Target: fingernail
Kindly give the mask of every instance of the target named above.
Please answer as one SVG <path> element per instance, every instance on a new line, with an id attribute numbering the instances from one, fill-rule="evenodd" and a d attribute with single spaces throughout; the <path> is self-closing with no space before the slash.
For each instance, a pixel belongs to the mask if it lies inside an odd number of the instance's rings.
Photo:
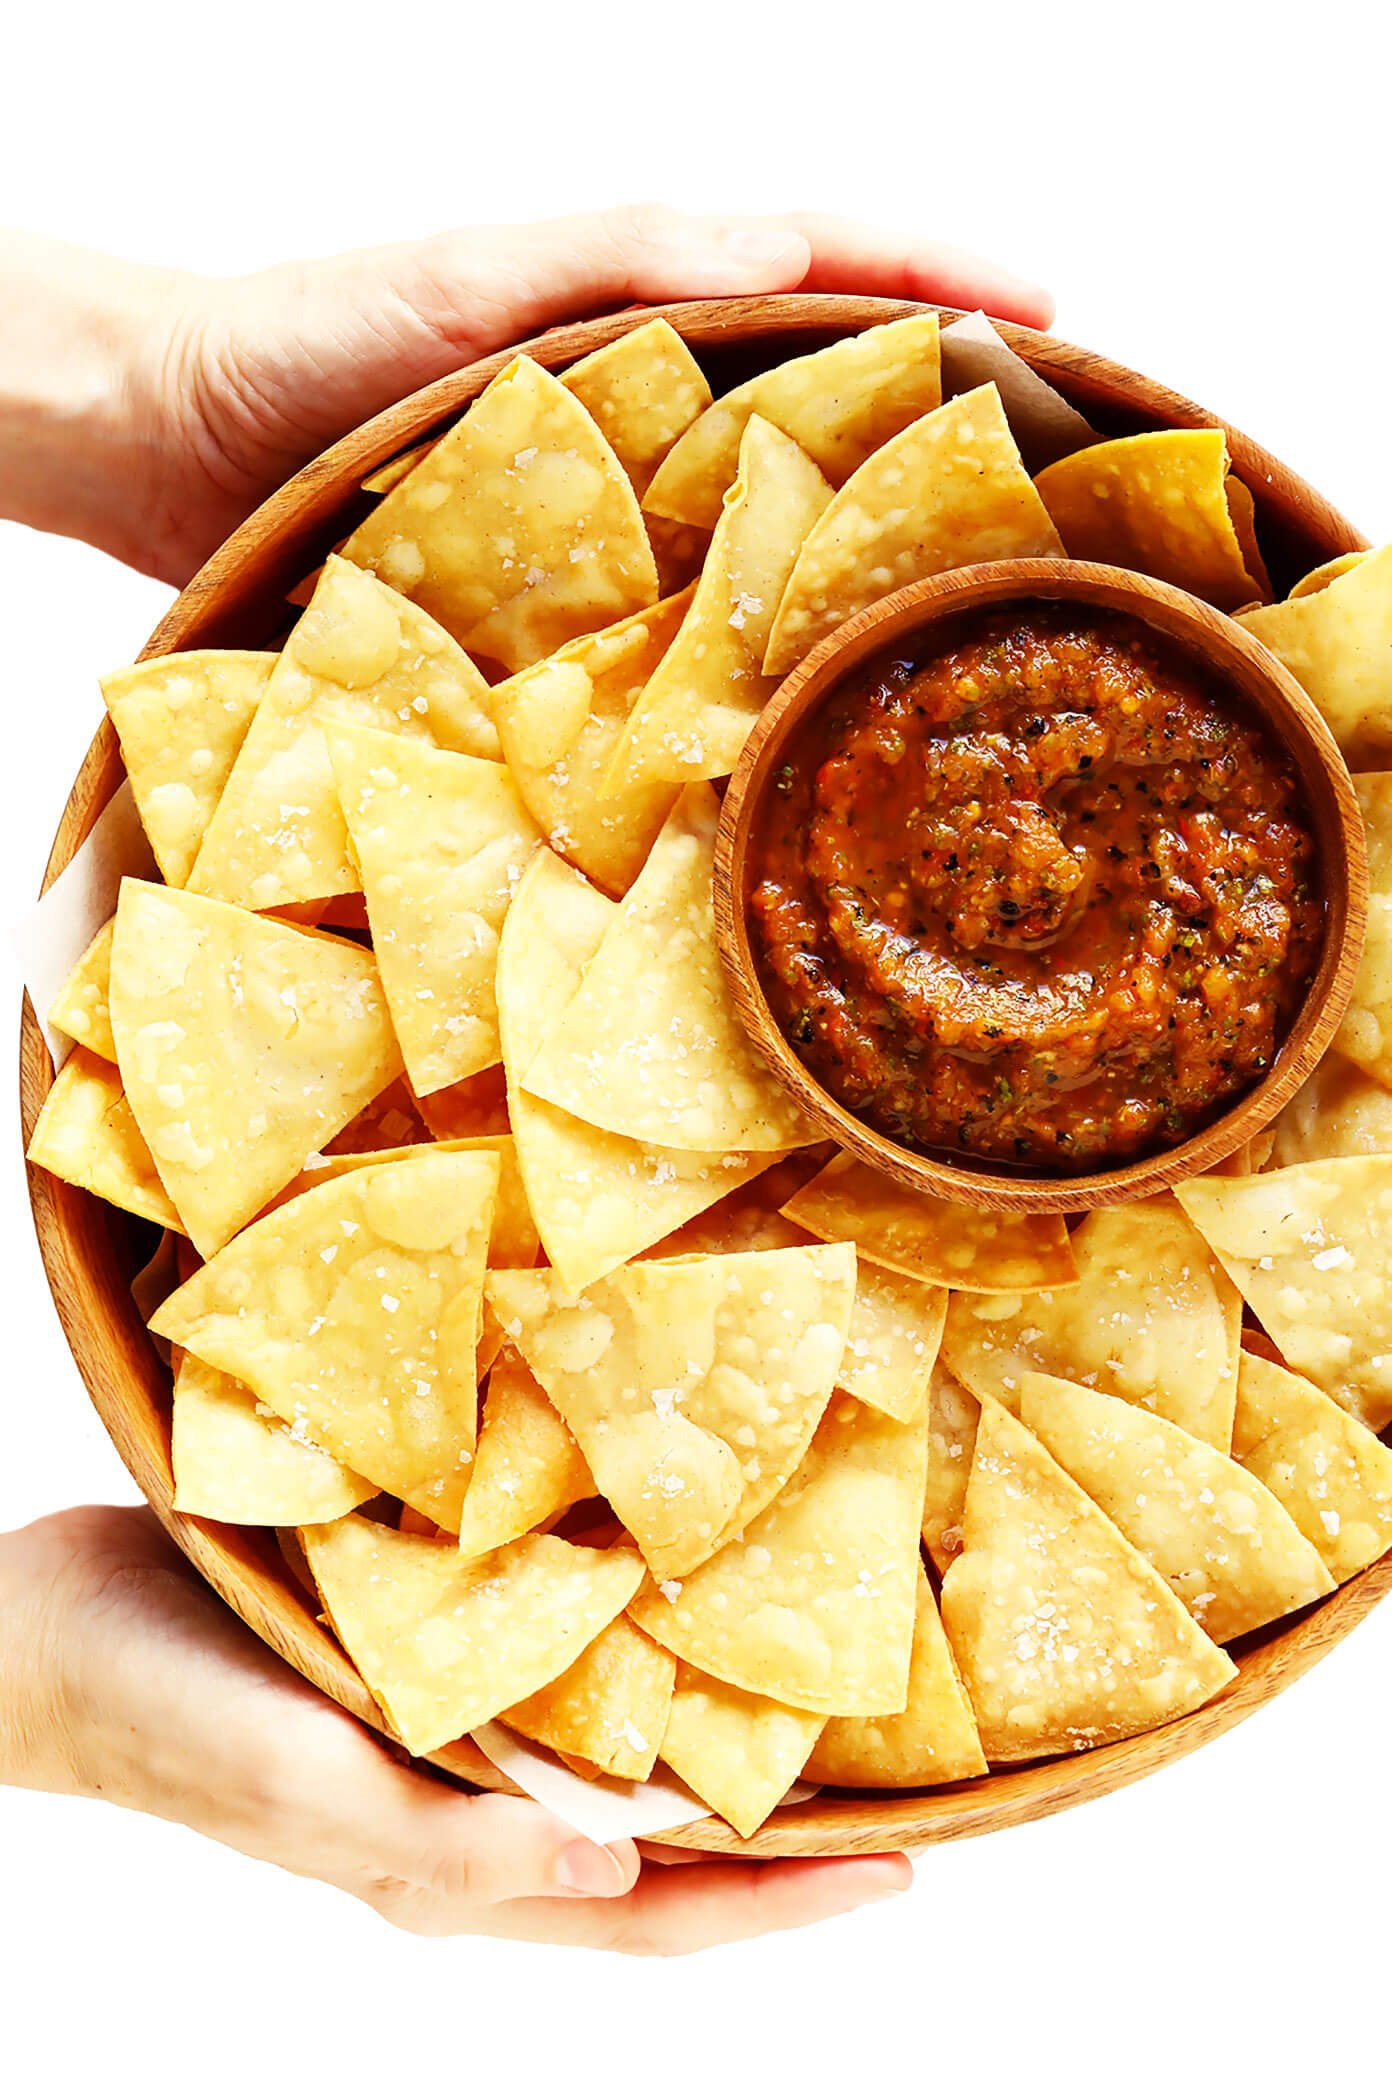
<path id="1" fill-rule="evenodd" d="M 564 1847 L 557 1858 L 554 1873 L 557 1885 L 562 1891 L 585 1896 L 613 1896 L 625 1890 L 626 1882 L 622 1866 L 609 1849 L 586 1840 L 576 1840 Z"/>

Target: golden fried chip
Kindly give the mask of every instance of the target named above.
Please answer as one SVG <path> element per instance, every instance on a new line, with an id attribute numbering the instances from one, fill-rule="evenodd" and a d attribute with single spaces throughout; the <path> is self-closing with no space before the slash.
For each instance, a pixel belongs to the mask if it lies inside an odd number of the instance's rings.
<path id="1" fill-rule="evenodd" d="M 446 633 L 418 608 L 345 560 L 331 556 L 308 607 L 287 642 L 210 821 L 189 880 L 190 889 L 264 910 L 360 889 L 334 782 L 324 727 L 329 722 L 373 726 L 450 751 L 495 759 L 500 749 L 489 709 L 487 686 L 477 668 Z"/>
<path id="2" fill-rule="evenodd" d="M 723 496 L 736 475 L 742 438 L 751 416 L 757 415 L 795 441 L 834 486 L 842 485 L 882 444 L 941 403 L 938 316 L 931 312 L 871 328 L 810 355 L 786 361 L 746 382 L 711 405 L 674 446 L 648 488 L 644 505 L 653 514 L 711 530 L 719 521 Z"/>
<path id="3" fill-rule="evenodd" d="M 1315 590 L 1281 603 L 1244 611 L 1237 620 L 1290 670 L 1322 713 L 1348 762 L 1366 768 L 1392 760 L 1392 688 L 1386 667 L 1392 643 L 1392 543 L 1363 556 L 1346 571 Z"/>
<path id="4" fill-rule="evenodd" d="M 1169 1421 L 1107 1394 L 1031 1371 L 1021 1382 L 1020 1414 L 1045 1447 L 1166 1580 L 1190 1614 L 1218 1644 L 1225 1644 L 1329 1593 L 1334 1585 L 1320 1558 L 1274 1495 L 1240 1465 Z"/>
<path id="5" fill-rule="evenodd" d="M 343 554 L 422 606 L 466 646 L 516 672 L 586 631 L 598 629 L 656 601 L 656 572 L 634 489 L 588 411 L 559 381 L 525 356 L 518 356 L 494 379 L 465 415 L 386 496 L 343 545 Z"/>
<path id="6" fill-rule="evenodd" d="M 534 1742 L 589 1764 L 599 1773 L 634 1781 L 646 1781 L 653 1770 L 671 1706 L 677 1667 L 674 1657 L 637 1629 L 625 1615 L 618 1616 L 594 1639 L 566 1671 L 539 1691 L 501 1713 L 501 1722 Z"/>
<path id="7" fill-rule="evenodd" d="M 102 693 L 120 741 L 123 758 L 142 823 L 162 875 L 170 885 L 182 886 L 188 880 L 204 834 L 277 663 L 275 654 L 231 651 L 194 651 L 146 660 L 102 678 Z"/>
<path id="8" fill-rule="evenodd" d="M 665 319 L 654 318 L 573 364 L 559 380 L 589 412 L 641 498 L 670 448 L 711 404 L 710 387 L 685 342 Z"/>
<path id="9" fill-rule="evenodd" d="M 835 1397 L 796 1473 L 738 1543 L 729 1544 L 683 1581 L 645 1582 L 629 1609 L 637 1624 L 681 1657 L 741 1689 L 824 1714 L 872 1718 L 906 1709 L 920 1558 L 917 1540 L 925 1473 L 925 1421 L 899 1424 L 846 1397 Z"/>
<path id="10" fill-rule="evenodd" d="M 1363 820 L 1367 842 L 1369 887 L 1366 932 L 1361 960 L 1347 1009 L 1334 1041 L 1336 1049 L 1392 1089 L 1392 772 L 1356 776 L 1352 779 Z"/>
<path id="11" fill-rule="evenodd" d="M 1392 1547 L 1392 1452 L 1368 1428 L 1305 1379 L 1264 1358 L 1245 1352 L 1241 1363 L 1234 1434 L 1234 1455 L 1278 1498 L 1340 1584 Z"/>
<path id="12" fill-rule="evenodd" d="M 430 1146 L 430 1150 L 454 1152 L 485 1151 L 498 1155 L 500 1174 L 488 1248 L 488 1266 L 505 1268 L 534 1266 L 540 1251 L 540 1242 L 528 1205 L 513 1138 L 507 1132 L 445 1140 Z M 397 1147 L 316 1155 L 273 1201 L 272 1208 L 324 1182 L 360 1168 L 412 1157 L 423 1148 L 419 1141 Z"/>
<path id="13" fill-rule="evenodd" d="M 431 1095 L 412 1098 L 422 1119 L 435 1139 L 454 1139 L 505 1133 L 510 1130 L 505 1073 L 499 1063 Z"/>
<path id="14" fill-rule="evenodd" d="M 682 624 L 691 600 L 687 591 L 606 630 L 577 638 L 550 658 L 495 686 L 492 692 L 493 710 L 508 766 L 524 802 L 553 849 L 614 895 L 622 896 L 637 875 L 675 801 L 677 785 L 648 779 L 610 796 L 602 791 L 602 780 L 642 692 Z"/>
<path id="15" fill-rule="evenodd" d="M 129 1104 L 116 1066 L 78 1045 L 57 1073 L 34 1127 L 26 1155 L 29 1160 L 60 1179 L 95 1194 L 107 1202 L 180 1233 L 185 1229 L 164 1187 Z"/>
<path id="16" fill-rule="evenodd" d="M 116 1054 L 109 1009 L 111 951 L 115 925 L 114 917 L 101 928 L 68 977 L 47 1014 L 50 1025 L 100 1057 L 115 1064 Z"/>
<path id="17" fill-rule="evenodd" d="M 640 875 L 608 924 L 576 994 L 522 1078 L 523 1089 L 585 1121 L 645 1143 L 691 1151 L 777 1151 L 811 1141 L 805 1120 L 753 1051 L 731 999 L 717 950 L 711 891 L 713 848 L 719 807 L 707 786 L 684 790 Z"/>
<path id="18" fill-rule="evenodd" d="M 1376 1431 L 1392 1421 L 1392 1154 L 1311 1162 L 1245 1178 L 1204 1176 L 1181 1185 L 1176 1192 L 1184 1208 L 1288 1363 Z"/>
<path id="19" fill-rule="evenodd" d="M 904 1711 L 878 1719 L 829 1719 L 805 1766 L 810 1780 L 844 1787 L 922 1787 L 955 1782 L 985 1774 L 987 1768 L 970 1703 L 955 1664 L 928 1577 L 920 1573 L 907 1703 Z"/>
<path id="20" fill-rule="evenodd" d="M 1096 1387 L 1160 1415 L 1225 1453 L 1230 1445 L 1241 1301 L 1173 1198 L 1167 1195 L 1090 1213 L 1071 1236 L 1078 1280 L 1068 1288 L 997 1299 L 954 1296 L 949 1303 L 941 1353 L 950 1369 L 976 1397 L 993 1396 L 1017 1411 L 1021 1378 L 1029 1370 L 1048 1372 Z"/>
<path id="21" fill-rule="evenodd" d="M 643 1570 L 636 1554 L 628 1550 L 592 1551 L 533 1534 L 477 1560 L 462 1560 L 453 1544 L 393 1531 L 357 1516 L 301 1530 L 306 1556 L 334 1629 L 402 1743 L 416 1756 L 431 1753 L 553 1681 L 622 1610 Z"/>
<path id="22" fill-rule="evenodd" d="M 193 894 L 126 878 L 120 889 L 112 956 L 110 1008 L 114 1035 L 129 1102 L 183 1226 L 204 1256 L 222 1246 L 401 1069 L 373 956 L 357 945 L 293 927 Z"/>
<path id="23" fill-rule="evenodd" d="M 975 1711 L 985 1756 L 992 1762 L 1019 1761 L 1091 1747 L 1150 1729 L 1197 1707 L 1225 1687 L 1238 1670 L 1193 1621 L 1170 1587 L 1023 1425 L 994 1400 L 983 1404 L 965 1509 L 964 1550 L 943 1578 L 942 1617 Z"/>
<path id="24" fill-rule="evenodd" d="M 481 1290 L 500 1167 L 495 1153 L 420 1149 L 401 1159 L 352 1171 L 305 1193 L 258 1221 L 195 1274 L 155 1315 L 153 1328 L 239 1380 L 286 1421 L 351 1469 L 416 1507 L 442 1527 L 456 1531 L 475 1441 L 477 1413 L 475 1355 Z"/>
<path id="25" fill-rule="evenodd" d="M 683 1661 L 678 1665 L 676 1686 L 661 1748 L 662 1757 L 684 1782 L 743 1837 L 751 1836 L 786 1795 L 798 1777 L 825 1722 L 822 1715 L 755 1695 L 704 1673 Z"/>
<path id="26" fill-rule="evenodd" d="M 1392 1152 L 1392 1091 L 1336 1052 L 1329 1052 L 1275 1121 L 1271 1159 L 1276 1167 L 1288 1167 L 1303 1162 Z"/>
<path id="27" fill-rule="evenodd" d="M 831 500 L 831 489 L 814 463 L 786 435 L 756 415 L 747 422 L 740 448 L 738 473 L 727 493 L 687 618 L 634 709 L 606 775 L 605 789 L 620 797 L 656 779 L 684 782 L 730 774 L 754 723 L 778 684 L 762 671 L 772 622 L 802 544 Z"/>
<path id="28" fill-rule="evenodd" d="M 568 1428 L 517 1351 L 504 1344 L 488 1377 L 472 1472 L 459 1521 L 459 1547 L 464 1556 L 475 1556 L 549 1524 L 570 1506 L 598 1492 L 584 1458 Z"/>
<path id="29" fill-rule="evenodd" d="M 1320 591 L 1364 561 L 1372 553 L 1365 550 L 1344 553 L 1328 560 L 1308 572 L 1289 589 L 1288 600 L 1303 599 Z"/>
<path id="30" fill-rule="evenodd" d="M 624 1266 L 572 1300 L 556 1270 L 494 1272 L 486 1291 L 499 1320 L 575 1436 L 598 1485 L 660 1579 L 687 1573 L 749 1526 L 789 1478 L 803 1457 L 833 1390 L 849 1324 L 855 1281 L 855 1257 L 848 1248 L 817 1247 Z"/>
<path id="31" fill-rule="evenodd" d="M 766 675 L 783 676 L 845 619 L 910 582 L 959 567 L 1001 558 L 1064 555 L 1059 537 L 1022 462 L 994 384 L 986 384 L 930 412 L 878 449 L 844 485 L 805 540 L 778 608 L 764 662 Z"/>
<path id="32" fill-rule="evenodd" d="M 940 1359 L 935 1367 L 929 1388 L 928 1463 L 921 1535 L 940 1576 L 962 1549 L 962 1521 L 981 1403 L 962 1386 Z"/>
<path id="33" fill-rule="evenodd" d="M 1017 1216 L 986 1211 L 902 1189 L 854 1157 L 843 1152 L 783 1206 L 785 1215 L 821 1239 L 852 1240 L 861 1258 L 922 1283 L 982 1292 L 1016 1292 L 1072 1283 L 1077 1279 L 1064 1220 L 1044 1214 Z"/>
<path id="34" fill-rule="evenodd" d="M 257 1400 L 244 1384 L 185 1352 L 175 1373 L 172 1424 L 172 1457 L 175 1485 L 174 1506 L 179 1512 L 236 1524 L 278 1526 L 335 1520 L 376 1495 L 378 1486 L 353 1474 Z"/>
<path id="35" fill-rule="evenodd" d="M 1270 595 L 1263 570 L 1249 570 L 1236 520 L 1240 511 L 1246 533 L 1251 507 L 1242 508 L 1243 493 L 1230 497 L 1230 461 L 1224 432 L 1218 428 L 1147 431 L 1092 446 L 1049 465 L 1035 483 L 1070 556 L 1128 568 L 1180 586 L 1223 609 L 1234 610 Z"/>

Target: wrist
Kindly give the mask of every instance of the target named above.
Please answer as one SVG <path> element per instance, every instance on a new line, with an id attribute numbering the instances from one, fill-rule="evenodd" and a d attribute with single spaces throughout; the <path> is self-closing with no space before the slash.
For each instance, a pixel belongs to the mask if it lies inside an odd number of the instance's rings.
<path id="1" fill-rule="evenodd" d="M 72 1795 L 86 1788 L 71 1712 L 62 1587 L 70 1560 L 60 1532 L 67 1517 L 50 1517 L 19 1530 L 0 1534 L 0 1783 Z"/>

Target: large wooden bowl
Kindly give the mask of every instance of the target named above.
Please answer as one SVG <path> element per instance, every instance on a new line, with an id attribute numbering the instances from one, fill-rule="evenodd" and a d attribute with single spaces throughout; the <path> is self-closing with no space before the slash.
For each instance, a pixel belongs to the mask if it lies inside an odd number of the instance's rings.
<path id="1" fill-rule="evenodd" d="M 125 1463 L 175 1542 L 252 1629 L 334 1700 L 380 1731 L 381 1719 L 362 1683 L 286 1567 L 274 1535 L 181 1516 L 172 1508 L 169 1378 L 130 1299 L 129 1281 L 153 1242 L 149 1229 L 39 1170 L 30 1170 L 30 1191 L 39 1243 L 60 1317 L 86 1386 Z M 762 1856 L 910 1849 L 1043 1816 L 1123 1786 L 1233 1726 L 1311 1665 L 1359 1621 L 1392 1583 L 1390 1556 L 1297 1619 L 1269 1628 L 1237 1650 L 1241 1675 L 1221 1698 L 1167 1727 L 1090 1753 L 1000 1772 L 964 1786 L 905 1796 L 825 1793 L 776 1817 L 747 1843 L 712 1819 L 662 1837 L 685 1846 Z M 150 639 L 145 657 L 203 646 L 264 646 L 277 640 L 290 620 L 285 596 L 366 509 L 361 479 L 456 416 L 509 359 L 499 354 L 442 379 L 345 438 L 267 501 L 195 576 Z M 794 295 L 674 305 L 666 313 L 706 364 L 717 393 L 763 366 L 919 307 L 881 299 Z M 1123 367 L 1030 330 L 1002 325 L 1011 344 L 1104 432 L 1219 425 L 1201 408 Z M 1234 463 L 1255 497 L 1264 546 L 1278 591 L 1319 562 L 1365 546 L 1365 539 L 1311 488 L 1241 434 L 1227 430 Z M 65 867 L 123 777 L 114 731 L 104 720 L 87 754 L 62 816 L 47 867 L 44 887 Z M 621 335 L 650 314 L 631 311 L 556 330 L 526 346 L 546 366 L 558 369 Z M 21 1103 L 26 1141 L 54 1074 L 32 1010 L 26 1002 L 21 1028 Z M 469 1741 L 448 1750 L 448 1768 L 494 1789 L 505 1784 Z"/>

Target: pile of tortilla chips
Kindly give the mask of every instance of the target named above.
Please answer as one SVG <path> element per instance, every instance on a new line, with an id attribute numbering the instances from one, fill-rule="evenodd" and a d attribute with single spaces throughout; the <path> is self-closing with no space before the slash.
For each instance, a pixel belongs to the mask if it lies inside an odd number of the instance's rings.
<path id="1" fill-rule="evenodd" d="M 1272 606 L 1250 500 L 1215 429 L 1098 441 L 976 321 L 968 386 L 944 401 L 937 317 L 900 319 L 763 373 L 721 400 L 666 321 L 643 323 L 559 378 L 519 356 L 451 429 L 370 480 L 379 502 L 320 573 L 281 652 L 195 653 L 124 669 L 104 689 L 163 883 L 130 880 L 51 1014 L 74 1041 L 33 1134 L 33 1161 L 166 1231 L 139 1290 L 173 1359 L 172 1458 L 181 1511 L 295 1533 L 325 1612 L 396 1736 L 424 1755 L 497 1718 L 588 1777 L 644 1781 L 660 1761 L 746 1836 L 801 1778 L 880 1789 L 933 1786 L 1144 1731 L 1214 1697 L 1237 1672 L 1225 1646 L 1318 1599 L 1392 1542 L 1392 1181 L 1392 771 L 1392 549 L 1332 563 Z M 1374 869 L 1369 955 L 1336 1050 L 1247 1165 L 1081 1221 L 1001 1217 L 903 1192 L 815 1136 L 748 1044 L 719 967 L 710 892 L 718 791 L 777 680 L 840 621 L 905 581 L 986 558 L 1101 556 L 1178 582 L 1242 618 L 1301 678 L 1356 762 Z M 1053 437 L 1037 480 L 1022 415 L 1045 393 Z"/>

